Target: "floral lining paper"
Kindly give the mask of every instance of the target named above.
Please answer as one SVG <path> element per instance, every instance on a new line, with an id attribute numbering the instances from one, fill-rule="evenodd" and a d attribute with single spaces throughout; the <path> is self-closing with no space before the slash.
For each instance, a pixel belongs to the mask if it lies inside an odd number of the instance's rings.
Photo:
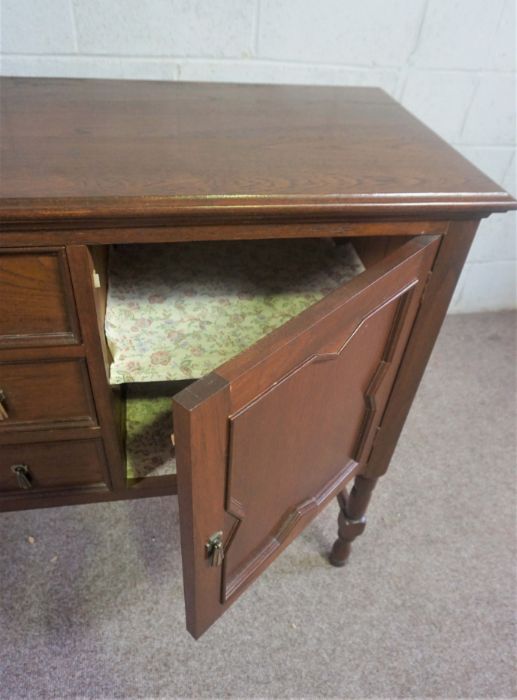
<path id="1" fill-rule="evenodd" d="M 351 244 L 337 245 L 329 239 L 298 239 L 164 244 L 114 246 L 111 251 L 105 330 L 113 360 L 110 371 L 110 380 L 112 384 L 197 378 L 207 374 L 322 298 L 337 287 L 365 269 Z"/>
<path id="2" fill-rule="evenodd" d="M 172 417 L 171 408 L 172 398 L 163 396 L 151 397 L 142 394 L 138 391 L 138 387 L 129 385 L 126 400 L 126 478 L 140 478 L 148 476 L 159 476 L 176 473 L 176 461 L 170 436 L 172 432 Z"/>
<path id="3" fill-rule="evenodd" d="M 299 313 L 364 269 L 352 246 L 335 244 L 328 240 L 303 239 L 295 241 L 259 241 L 118 246 L 112 249 L 105 326 L 107 339 L 113 358 L 110 375 L 112 384 L 126 383 L 126 472 L 128 479 L 176 473 L 174 451 L 170 438 L 172 423 L 170 386 L 151 387 L 144 383 L 196 378 L 208 373 Z"/>

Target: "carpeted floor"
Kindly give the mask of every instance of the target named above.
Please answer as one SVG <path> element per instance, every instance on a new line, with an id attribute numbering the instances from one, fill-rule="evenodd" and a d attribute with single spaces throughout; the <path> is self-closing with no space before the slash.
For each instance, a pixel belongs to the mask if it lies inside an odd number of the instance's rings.
<path id="1" fill-rule="evenodd" d="M 116 697 L 373 698 L 428 697 L 467 698 L 515 696 L 513 658 L 516 647 L 512 623 L 515 573 L 515 314 L 501 314 L 448 317 L 388 474 L 378 485 L 369 510 L 369 524 L 345 569 L 330 568 L 325 557 L 334 537 L 337 508 L 334 504 L 285 552 L 255 586 L 197 643 L 184 630 L 177 505 L 175 497 L 5 514 L 0 517 L 0 694 L 2 698 Z"/>

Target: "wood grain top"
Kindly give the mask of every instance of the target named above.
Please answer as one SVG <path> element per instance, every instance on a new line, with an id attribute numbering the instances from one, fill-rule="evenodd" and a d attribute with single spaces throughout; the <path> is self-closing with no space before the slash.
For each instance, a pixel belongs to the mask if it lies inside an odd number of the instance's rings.
<path id="1" fill-rule="evenodd" d="M 2 78 L 0 84 L 0 217 L 4 222 L 95 221 L 158 219 L 211 221 L 248 219 L 332 219 L 354 216 L 461 215 L 505 210 L 516 207 L 516 201 L 387 95 L 377 88 L 308 87 L 66 79 Z"/>

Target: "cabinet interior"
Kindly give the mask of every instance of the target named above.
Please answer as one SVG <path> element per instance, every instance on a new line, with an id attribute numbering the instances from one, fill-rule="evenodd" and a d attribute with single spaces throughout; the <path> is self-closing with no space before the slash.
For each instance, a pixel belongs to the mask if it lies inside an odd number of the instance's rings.
<path id="1" fill-rule="evenodd" d="M 126 479 L 132 484 L 151 477 L 165 477 L 176 473 L 173 420 L 171 402 L 173 396 L 192 382 L 215 369 L 334 290 L 356 277 L 407 238 L 401 237 L 344 239 L 300 239 L 94 246 L 90 248 L 97 315 L 107 375 L 112 390 L 126 463 Z"/>
<path id="2" fill-rule="evenodd" d="M 125 433 L 126 479 L 140 479 L 152 476 L 154 477 L 171 475 L 176 473 L 173 417 L 171 411 L 171 398 L 177 393 L 190 384 L 191 380 L 168 382 L 127 383 L 123 385 L 123 398 Z"/>

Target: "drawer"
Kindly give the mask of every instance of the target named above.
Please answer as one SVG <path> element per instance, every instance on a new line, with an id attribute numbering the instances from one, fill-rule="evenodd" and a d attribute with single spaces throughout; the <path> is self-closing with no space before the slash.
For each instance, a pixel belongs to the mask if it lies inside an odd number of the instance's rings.
<path id="1" fill-rule="evenodd" d="M 36 362 L 2 362 L 0 357 L 0 430 L 70 427 L 89 427 L 97 424 L 86 363 L 82 358 L 51 360 Z"/>
<path id="2" fill-rule="evenodd" d="M 77 440 L 26 444 L 4 445 L 0 448 L 0 495 L 19 493 L 27 494 L 44 490 L 58 490 L 99 485 L 109 485 L 108 473 L 101 439 L 90 439 L 86 440 Z"/>
<path id="3" fill-rule="evenodd" d="M 42 345 L 65 345 L 78 343 L 78 328 L 72 289 L 64 248 L 58 249 L 37 249 L 33 251 L 15 249 L 0 253 L 0 346 L 16 347 Z"/>

